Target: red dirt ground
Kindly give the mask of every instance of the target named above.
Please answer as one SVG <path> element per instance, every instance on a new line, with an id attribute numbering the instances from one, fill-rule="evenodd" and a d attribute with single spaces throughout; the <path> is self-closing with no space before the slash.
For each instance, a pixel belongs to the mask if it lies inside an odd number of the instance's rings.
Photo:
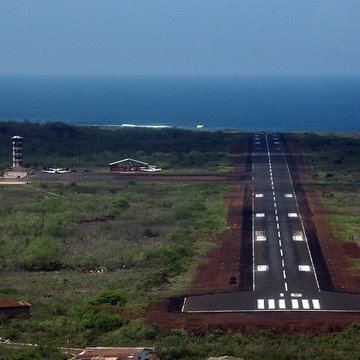
<path id="1" fill-rule="evenodd" d="M 342 291 L 355 292 L 360 293 L 360 276 L 353 273 L 349 264 L 349 252 L 351 249 L 351 257 L 356 257 L 360 256 L 360 251 L 359 247 L 353 244 L 347 243 L 335 237 L 327 221 L 327 212 L 316 193 L 311 186 L 311 175 L 307 170 L 307 166 L 303 157 L 298 155 L 302 153 L 300 143 L 294 136 L 288 135 L 287 137 L 289 149 L 294 155 L 299 170 L 297 176 L 293 178 L 294 183 L 297 181 L 301 182 L 305 191 L 307 203 L 312 213 L 312 221 L 316 230 L 322 252 L 326 260 L 331 279 L 335 290 Z"/>
<path id="2" fill-rule="evenodd" d="M 260 329 L 271 330 L 277 332 L 293 332 L 306 331 L 325 332 L 341 330 L 350 324 L 360 321 L 360 314 L 348 313 L 263 313 L 259 314 L 249 313 L 209 314 L 188 314 L 169 311 L 170 302 L 167 298 L 150 306 L 146 320 L 157 325 L 161 333 L 165 333 L 174 328 L 184 328 L 193 333 L 204 333 L 212 329 L 221 329 L 227 331 L 247 331 L 252 332 Z M 237 290 L 239 285 L 229 283 L 230 278 L 239 279 L 239 260 L 238 256 L 241 242 L 242 215 L 246 184 L 240 182 L 238 186 L 233 186 L 226 199 L 229 209 L 227 220 L 227 228 L 218 238 L 219 246 L 208 253 L 206 259 L 199 267 L 193 288 L 189 290 L 187 294 L 201 293 L 226 290 L 231 291 Z M 329 226 L 326 222 L 326 213 L 317 196 L 308 184 L 311 178 L 306 168 L 301 152 L 301 146 L 294 136 L 287 136 L 288 145 L 300 171 L 294 181 L 301 181 L 306 193 L 306 199 L 313 215 L 311 219 L 314 223 L 321 248 L 325 257 L 335 289 L 356 292 L 360 292 L 359 279 L 351 275 L 346 258 L 346 251 L 342 241 L 335 239 Z M 233 167 L 235 175 L 239 175 L 249 170 L 246 166 L 243 146 L 233 148 L 234 156 L 234 162 Z"/>

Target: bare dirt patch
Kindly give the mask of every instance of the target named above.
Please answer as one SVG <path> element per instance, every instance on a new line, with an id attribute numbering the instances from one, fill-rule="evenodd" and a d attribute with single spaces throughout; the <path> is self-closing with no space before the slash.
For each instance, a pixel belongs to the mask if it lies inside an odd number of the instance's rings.
<path id="1" fill-rule="evenodd" d="M 229 209 L 228 211 L 226 231 L 217 237 L 217 246 L 207 254 L 206 259 L 199 267 L 195 282 L 194 288 L 189 292 L 194 293 L 204 293 L 219 290 L 238 290 L 239 282 L 239 260 L 238 255 L 240 252 L 240 237 L 242 225 L 242 210 L 244 186 L 239 185 L 234 187 L 233 191 L 227 195 L 226 201 Z"/>
<path id="2" fill-rule="evenodd" d="M 347 256 L 355 258 L 359 258 L 360 256 L 360 246 L 356 243 L 346 243 L 344 244 L 343 245 L 344 249 Z"/>

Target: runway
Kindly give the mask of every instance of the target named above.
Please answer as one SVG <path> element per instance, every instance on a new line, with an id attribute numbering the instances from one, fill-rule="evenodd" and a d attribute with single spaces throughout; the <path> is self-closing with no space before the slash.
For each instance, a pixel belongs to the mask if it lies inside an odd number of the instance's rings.
<path id="1" fill-rule="evenodd" d="M 252 213 L 251 217 L 252 227 L 251 235 L 252 249 L 251 272 L 249 268 L 247 273 L 252 274 L 252 291 L 242 291 L 185 297 L 182 307 L 182 311 L 192 313 L 213 312 L 282 311 L 311 311 L 360 312 L 360 295 L 322 291 L 319 276 L 324 270 L 313 257 L 309 243 L 316 240 L 308 237 L 304 225 L 285 152 L 284 143 L 281 136 L 276 133 L 254 133 L 252 139 Z"/>

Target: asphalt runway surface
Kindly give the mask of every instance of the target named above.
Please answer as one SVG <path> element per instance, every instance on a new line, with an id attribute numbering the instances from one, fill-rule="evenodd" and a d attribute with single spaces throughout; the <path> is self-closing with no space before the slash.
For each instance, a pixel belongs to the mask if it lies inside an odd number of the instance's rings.
<path id="1" fill-rule="evenodd" d="M 317 259 L 322 254 L 312 253 L 316 240 L 313 234 L 306 232 L 302 216 L 307 216 L 300 213 L 298 202 L 291 175 L 282 137 L 276 133 L 254 133 L 252 139 L 253 159 L 252 168 L 251 221 L 251 253 L 247 254 L 252 260 L 246 272 L 251 277 L 252 289 L 248 291 L 191 296 L 184 298 L 181 310 L 188 313 L 286 311 L 309 311 L 360 312 L 360 295 L 328 291 L 328 286 L 322 285 L 323 274 L 326 270 Z"/>

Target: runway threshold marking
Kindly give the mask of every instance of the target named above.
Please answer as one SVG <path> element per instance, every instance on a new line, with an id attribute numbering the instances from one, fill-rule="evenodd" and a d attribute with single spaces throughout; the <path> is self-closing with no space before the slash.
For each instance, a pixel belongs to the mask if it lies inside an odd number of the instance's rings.
<path id="1" fill-rule="evenodd" d="M 268 299 L 268 305 L 269 309 L 275 309 L 275 300 L 273 299 Z"/>
<path id="2" fill-rule="evenodd" d="M 320 303 L 318 299 L 312 299 L 312 301 L 314 309 L 320 309 Z"/>
<path id="3" fill-rule="evenodd" d="M 321 307 L 319 299 L 297 299 L 299 298 L 285 299 L 283 296 L 279 299 L 270 298 L 265 300 L 264 298 L 256 300 L 256 310 L 283 310 L 287 309 L 292 310 L 301 310 L 299 311 L 307 310 L 311 311 L 316 310 L 321 310 Z M 283 293 L 279 296 L 284 295 Z"/>
<path id="4" fill-rule="evenodd" d="M 292 307 L 294 309 L 299 309 L 299 304 L 298 299 L 291 299 Z"/>
<path id="5" fill-rule="evenodd" d="M 278 303 L 279 304 L 279 308 L 282 309 L 286 309 L 286 304 L 285 299 L 280 299 Z"/>

